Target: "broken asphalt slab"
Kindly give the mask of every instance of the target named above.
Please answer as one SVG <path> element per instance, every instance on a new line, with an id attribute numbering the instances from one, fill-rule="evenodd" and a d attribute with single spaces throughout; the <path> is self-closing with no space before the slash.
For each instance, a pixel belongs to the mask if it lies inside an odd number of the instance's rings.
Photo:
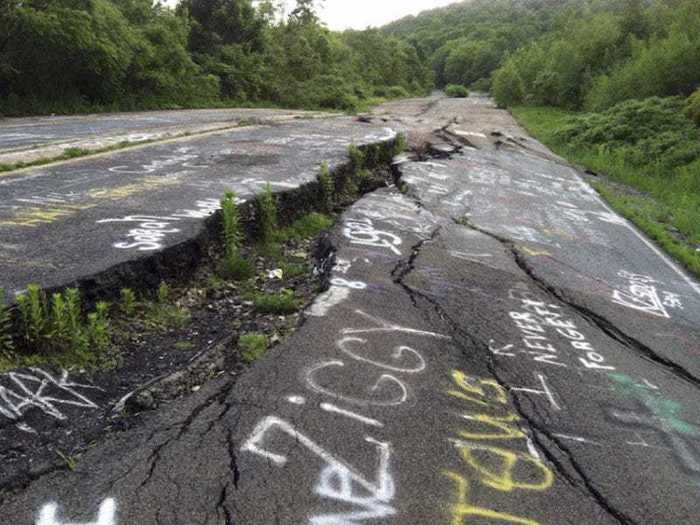
<path id="1" fill-rule="evenodd" d="M 604 206 L 574 171 L 525 147 L 486 145 L 445 159 L 402 164 L 401 186 L 370 193 L 348 209 L 328 239 L 335 251 L 328 263 L 328 288 L 306 312 L 307 320 L 293 337 L 267 355 L 238 380 L 226 375 L 204 385 L 200 391 L 149 415 L 137 428 L 114 433 L 86 453 L 73 469 L 38 476 L 19 491 L 2 494 L 2 517 L 15 525 L 82 523 L 111 524 L 360 524 L 513 523 L 519 525 L 694 523 L 700 475 L 700 394 L 692 365 L 698 326 L 697 283 L 660 254 L 636 230 Z M 481 133 L 496 119 L 509 120 L 496 109 L 478 106 L 483 120 L 469 129 Z"/>
<path id="2" fill-rule="evenodd" d="M 240 202 L 251 199 L 270 183 L 274 192 L 293 191 L 314 182 L 322 162 L 327 162 L 332 169 L 345 162 L 349 144 L 361 146 L 394 140 L 396 133 L 389 128 L 356 122 L 347 117 L 320 121 L 302 121 L 270 127 L 243 128 L 203 137 L 172 142 L 0 176 L 0 192 L 4 196 L 0 208 L 0 230 L 2 237 L 0 256 L 0 286 L 12 294 L 24 290 L 29 283 L 49 288 L 90 280 L 90 294 L 105 286 L 117 290 L 120 280 L 140 282 L 171 264 L 173 268 L 186 267 L 202 248 L 195 242 L 207 233 L 205 219 L 216 211 L 225 191 L 236 191 Z M 117 273 L 109 270 L 119 266 Z"/>

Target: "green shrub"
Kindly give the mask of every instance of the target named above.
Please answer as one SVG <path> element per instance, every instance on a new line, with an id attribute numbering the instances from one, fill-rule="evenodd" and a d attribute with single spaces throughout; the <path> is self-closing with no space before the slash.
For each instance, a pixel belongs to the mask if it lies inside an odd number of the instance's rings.
<path id="1" fill-rule="evenodd" d="M 601 113 L 591 113 L 571 118 L 558 132 L 554 137 L 560 142 L 579 147 L 598 147 L 614 151 L 632 165 L 645 166 L 649 164 L 658 164 L 671 168 L 687 165 L 700 158 L 700 131 L 684 115 L 685 101 L 678 97 L 661 98 L 653 97 L 642 101 L 632 100 L 621 103 Z"/>
<path id="2" fill-rule="evenodd" d="M 391 99 L 406 98 L 410 96 L 409 92 L 402 86 L 398 85 L 394 85 L 389 87 L 386 91 L 386 97 Z"/>
<path id="3" fill-rule="evenodd" d="M 239 338 L 238 346 L 244 361 L 249 364 L 261 359 L 267 351 L 270 345 L 269 338 L 263 334 L 254 333 L 244 335 Z"/>
<path id="4" fill-rule="evenodd" d="M 498 106 L 503 108 L 521 104 L 524 99 L 524 84 L 517 67 L 513 61 L 508 61 L 505 65 L 496 72 L 493 79 L 491 92 Z"/>
<path id="5" fill-rule="evenodd" d="M 694 94 L 689 97 L 686 104 L 685 113 L 697 126 L 700 126 L 700 88 Z"/>
<path id="6" fill-rule="evenodd" d="M 465 87 L 461 85 L 451 84 L 445 88 L 445 93 L 448 97 L 453 98 L 465 98 L 469 96 L 469 90 Z"/>
<path id="7" fill-rule="evenodd" d="M 484 93 L 489 93 L 491 89 L 492 82 L 490 78 L 482 78 L 470 84 L 470 89 L 475 92 Z"/>
<path id="8" fill-rule="evenodd" d="M 258 313 L 267 314 L 289 314 L 298 311 L 300 307 L 300 302 L 293 290 L 286 289 L 276 294 L 268 293 L 259 293 L 255 294 L 253 300 L 255 309 Z"/>

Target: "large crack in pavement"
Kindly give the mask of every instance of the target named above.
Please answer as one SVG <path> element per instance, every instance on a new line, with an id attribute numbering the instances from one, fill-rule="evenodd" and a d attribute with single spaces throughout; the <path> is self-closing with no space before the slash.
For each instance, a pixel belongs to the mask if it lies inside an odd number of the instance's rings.
<path id="1" fill-rule="evenodd" d="M 511 399 L 520 416 L 534 432 L 529 433 L 541 451 L 555 468 L 557 473 L 565 480 L 578 489 L 618 522 L 623 525 L 639 525 L 632 518 L 612 505 L 601 490 L 597 489 L 592 481 L 567 447 L 524 409 L 517 396 L 511 395 Z M 511 390 L 510 386 L 502 379 L 487 343 L 478 339 L 472 334 L 464 330 L 460 325 L 439 302 L 411 287 L 406 280 L 415 269 L 414 263 L 425 245 L 436 240 L 441 228 L 437 227 L 429 241 L 422 241 L 414 247 L 411 258 L 407 261 L 403 261 L 397 267 L 395 282 L 403 288 L 410 297 L 415 307 L 420 309 L 419 298 L 428 303 L 437 314 L 451 326 L 453 333 L 459 337 L 453 337 L 455 342 L 462 350 L 465 355 L 471 354 L 469 350 L 462 340 L 468 340 L 471 348 L 477 348 L 481 353 L 493 378 L 507 391 Z M 550 450 L 550 446 L 542 440 L 538 438 L 537 433 L 545 435 L 568 460 L 577 477 L 573 477 L 557 456 Z"/>
<path id="2" fill-rule="evenodd" d="M 651 362 L 664 368 L 670 373 L 694 387 L 700 388 L 700 379 L 680 365 L 664 357 L 637 339 L 627 334 L 606 318 L 569 298 L 565 292 L 548 283 L 545 279 L 537 275 L 536 271 L 528 262 L 513 240 L 507 239 L 488 230 L 466 221 L 466 226 L 499 242 L 511 253 L 516 264 L 539 288 L 574 310 L 591 324 L 611 339 L 617 342 Z"/>

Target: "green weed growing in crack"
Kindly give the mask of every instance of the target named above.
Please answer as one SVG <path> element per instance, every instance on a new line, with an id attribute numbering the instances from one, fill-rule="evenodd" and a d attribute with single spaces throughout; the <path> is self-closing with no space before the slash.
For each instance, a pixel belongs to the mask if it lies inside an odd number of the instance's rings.
<path id="1" fill-rule="evenodd" d="M 257 333 L 252 333 L 250 334 L 242 335 L 239 339 L 238 345 L 242 358 L 246 363 L 250 364 L 262 358 L 267 351 L 270 345 L 269 339 L 266 335 Z"/>
<path id="2" fill-rule="evenodd" d="M 331 174 L 327 163 L 323 162 L 321 165 L 319 175 L 318 177 L 322 192 L 324 206 L 325 212 L 331 212 L 334 206 L 335 192 L 335 182 Z"/>
<path id="3" fill-rule="evenodd" d="M 128 317 L 132 317 L 135 313 L 136 309 L 136 295 L 132 289 L 125 288 L 120 291 L 120 307 L 121 311 L 124 315 Z"/>
<path id="4" fill-rule="evenodd" d="M 32 284 L 28 286 L 26 293 L 20 294 L 17 298 L 18 307 L 22 324 L 23 334 L 26 344 L 39 350 L 43 347 L 45 331 L 47 323 L 46 298 L 39 286 Z"/>
<path id="5" fill-rule="evenodd" d="M 111 344 L 112 336 L 109 319 L 109 303 L 97 303 L 95 311 L 84 317 L 81 296 L 78 289 L 70 288 L 61 293 L 54 293 L 49 301 L 38 285 L 29 285 L 26 293 L 17 296 L 24 346 L 33 353 L 52 354 L 70 354 L 83 364 L 92 361 L 95 353 L 99 353 L 107 349 Z"/>
<path id="6" fill-rule="evenodd" d="M 105 352 L 109 348 L 112 339 L 110 322 L 109 317 L 110 304 L 103 302 L 97 303 L 95 311 L 89 314 L 87 318 L 86 336 L 91 349 L 101 353 Z"/>
<path id="7" fill-rule="evenodd" d="M 393 150 L 393 155 L 398 155 L 408 150 L 409 147 L 406 135 L 402 133 L 397 134 Z"/>
<path id="8" fill-rule="evenodd" d="M 12 320 L 10 311 L 5 302 L 5 293 L 4 289 L 0 288 L 0 356 L 10 359 L 15 349 L 12 331 Z"/>
<path id="9" fill-rule="evenodd" d="M 254 269 L 251 263 L 241 256 L 240 250 L 242 241 L 244 237 L 241 224 L 240 215 L 236 201 L 236 194 L 233 192 L 226 192 L 221 202 L 223 221 L 224 255 L 223 272 L 225 276 L 237 281 L 242 281 L 251 278 L 254 274 Z"/>
<path id="10" fill-rule="evenodd" d="M 348 149 L 348 155 L 350 159 L 351 169 L 353 174 L 357 174 L 357 172 L 365 167 L 366 157 L 364 152 L 358 147 L 354 144 L 351 144 Z"/>
<path id="11" fill-rule="evenodd" d="M 253 297 L 253 301 L 256 312 L 264 314 L 290 314 L 298 311 L 301 306 L 300 301 L 293 290 L 284 289 L 277 293 L 256 293 Z"/>
<path id="12" fill-rule="evenodd" d="M 179 305 L 172 299 L 172 290 L 167 283 L 162 282 L 158 289 L 156 301 L 149 304 L 146 310 L 146 324 L 159 329 L 182 328 L 190 322 L 191 316 L 189 309 Z"/>
<path id="13" fill-rule="evenodd" d="M 272 190 L 270 183 L 268 183 L 262 195 L 257 198 L 257 208 L 259 213 L 261 238 L 264 244 L 271 242 L 278 226 L 277 211 L 277 202 Z"/>

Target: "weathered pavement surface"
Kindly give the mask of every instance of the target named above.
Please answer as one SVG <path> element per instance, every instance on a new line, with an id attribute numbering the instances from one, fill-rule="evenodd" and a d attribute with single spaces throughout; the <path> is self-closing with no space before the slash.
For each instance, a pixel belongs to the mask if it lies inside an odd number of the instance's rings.
<path id="1" fill-rule="evenodd" d="M 247 127 L 202 137 L 159 144 L 77 161 L 0 175 L 0 286 L 9 292 L 19 292 L 32 283 L 53 287 L 94 277 L 111 268 L 175 248 L 201 234 L 205 228 L 204 219 L 218 209 L 221 196 L 228 190 L 236 191 L 241 200 L 249 199 L 269 182 L 275 191 L 294 189 L 316 179 L 321 161 L 327 161 L 332 167 L 344 161 L 348 146 L 353 142 L 360 145 L 392 139 L 396 133 L 383 126 L 356 123 L 348 117 L 319 121 L 302 121 L 271 126 Z"/>
<path id="2" fill-rule="evenodd" d="M 159 111 L 133 113 L 120 113 L 85 116 L 14 118 L 0 120 L 0 163 L 28 162 L 60 155 L 66 148 L 80 148 L 90 150 L 106 148 L 124 142 L 134 143 L 159 140 L 186 134 L 203 133 L 237 126 L 242 123 L 263 123 L 282 122 L 300 118 L 310 118 L 323 115 L 317 112 L 258 109 L 217 109 L 205 110 Z"/>
<path id="3" fill-rule="evenodd" d="M 86 453 L 74 470 L 40 476 L 20 492 L 3 495 L 0 514 L 7 524 L 352 524 L 698 524 L 697 503 L 700 492 L 700 394 L 699 387 L 700 296 L 697 285 L 598 199 L 577 173 L 524 135 L 505 113 L 493 109 L 486 100 L 459 101 L 432 99 L 391 105 L 386 114 L 403 126 L 446 127 L 443 115 L 451 113 L 448 133 L 474 145 L 448 158 L 402 164 L 402 190 L 387 187 L 365 197 L 347 211 L 329 239 L 336 249 L 328 289 L 307 312 L 307 321 L 290 341 L 273 351 L 236 383 L 224 376 L 204 386 L 200 392 L 151 416 L 144 426 L 112 436 Z"/>

